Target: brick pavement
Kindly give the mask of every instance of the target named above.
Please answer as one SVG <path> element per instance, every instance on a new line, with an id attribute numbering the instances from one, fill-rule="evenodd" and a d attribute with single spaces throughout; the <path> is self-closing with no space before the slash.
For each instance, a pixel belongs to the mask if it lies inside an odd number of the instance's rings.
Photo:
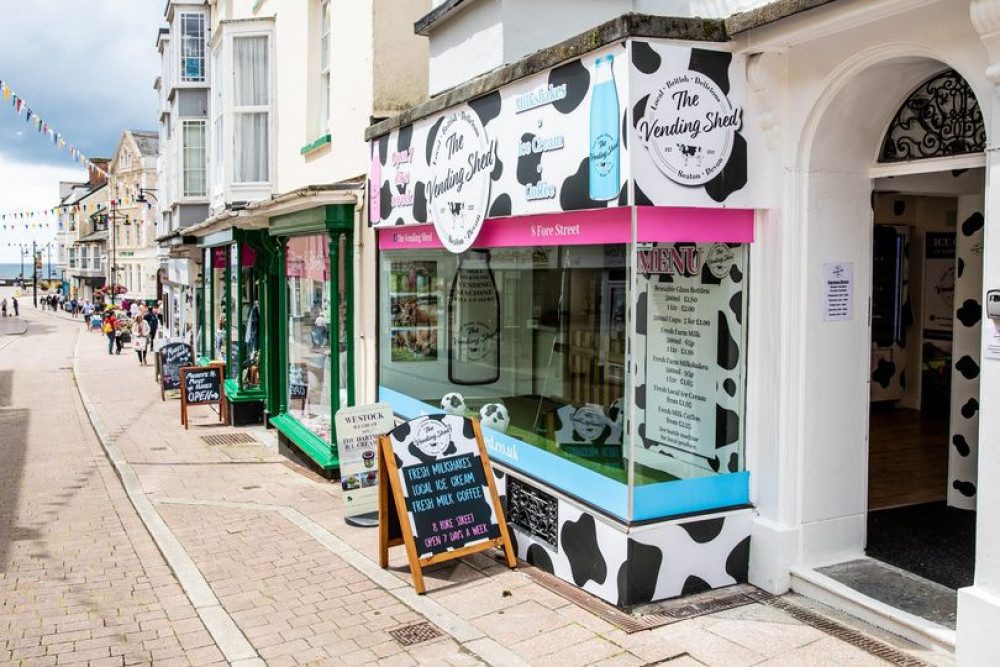
<path id="1" fill-rule="evenodd" d="M 307 664 L 412 663 L 463 664 L 481 659 L 497 664 L 510 664 L 489 651 L 498 646 L 511 652 L 499 655 L 536 664 L 647 664 L 667 661 L 669 665 L 830 664 L 886 664 L 874 657 L 795 620 L 777 609 L 752 605 L 630 635 L 541 586 L 521 571 L 512 572 L 483 554 L 433 568 L 427 575 L 428 596 L 413 596 L 402 550 L 394 550 L 388 576 L 374 566 L 376 532 L 345 525 L 338 487 L 297 471 L 261 444 L 226 448 L 207 446 L 198 436 L 225 431 L 206 408 L 193 416 L 191 431 L 180 429 L 177 402 L 161 402 L 149 368 L 139 368 L 134 356 L 109 357 L 97 336 L 84 335 L 79 348 L 79 381 L 138 477 L 141 487 L 246 639 L 269 664 Z M 451 636 L 406 649 L 387 638 L 386 630 L 426 618 L 449 630 Z M 901 640 L 865 627 L 867 631 L 934 664 L 950 664 L 950 658 L 918 650 Z M 79 330 L 55 316 L 50 316 L 53 329 Z M 189 653 L 213 646 L 181 646 L 190 661 Z"/>
<path id="2" fill-rule="evenodd" d="M 69 367 L 76 330 L 37 318 L 28 333 L 0 350 L 0 633 L 0 663 L 27 665 L 89 664 L 94 665 L 159 664 L 210 664 L 223 659 L 135 512 L 93 434 L 72 383 Z"/>

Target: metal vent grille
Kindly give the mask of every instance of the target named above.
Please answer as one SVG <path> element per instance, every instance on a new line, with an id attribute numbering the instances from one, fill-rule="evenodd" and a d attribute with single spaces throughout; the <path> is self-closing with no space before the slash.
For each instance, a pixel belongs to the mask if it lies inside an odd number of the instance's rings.
<path id="1" fill-rule="evenodd" d="M 249 434 L 245 433 L 222 433 L 224 434 L 206 435 L 200 437 L 206 444 L 215 446 L 222 445 L 245 444 L 257 443 L 255 438 Z"/>
<path id="2" fill-rule="evenodd" d="M 388 631 L 388 632 L 401 646 L 411 646 L 444 636 L 442 632 L 428 622 L 420 622 L 413 624 Z"/>
<path id="3" fill-rule="evenodd" d="M 827 634 L 883 660 L 901 667 L 932 667 L 929 663 L 923 661 L 875 638 L 831 620 L 802 607 L 771 595 L 763 591 L 755 591 L 746 595 L 758 603 L 779 609 L 799 621 L 822 631 Z"/>

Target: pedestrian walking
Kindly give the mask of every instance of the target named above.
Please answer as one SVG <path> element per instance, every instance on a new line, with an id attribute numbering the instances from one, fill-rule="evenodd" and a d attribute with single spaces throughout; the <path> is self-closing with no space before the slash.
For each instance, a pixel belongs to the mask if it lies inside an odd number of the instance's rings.
<path id="1" fill-rule="evenodd" d="M 116 325 L 115 318 L 112 312 L 108 311 L 104 315 L 101 327 L 102 332 L 108 337 L 108 353 L 109 355 L 113 354 L 113 350 L 116 338 Z"/>
<path id="2" fill-rule="evenodd" d="M 139 315 L 139 307 L 137 301 L 132 301 L 131 306 L 130 304 L 129 311 L 130 317 L 134 319 L 135 317 Z"/>
<path id="3" fill-rule="evenodd" d="M 140 365 L 147 365 L 146 359 L 148 342 L 150 338 L 150 325 L 141 315 L 137 315 L 133 321 L 132 328 L 132 342 L 133 348 L 136 352 L 139 359 Z"/>
<path id="4" fill-rule="evenodd" d="M 154 338 L 156 337 L 159 325 L 159 320 L 156 306 L 148 310 L 145 317 L 145 321 L 148 323 L 149 329 L 149 336 L 148 343 L 149 349 L 153 349 Z"/>
<path id="5" fill-rule="evenodd" d="M 2 314 L 2 317 L 7 317 L 8 313 L 7 312 L 8 305 L 7 304 L 7 299 L 3 298 L 0 302 L 0 314 Z"/>
<path id="6" fill-rule="evenodd" d="M 15 318 L 19 316 L 19 304 L 17 298 L 12 296 L 11 299 L 13 309 Z"/>

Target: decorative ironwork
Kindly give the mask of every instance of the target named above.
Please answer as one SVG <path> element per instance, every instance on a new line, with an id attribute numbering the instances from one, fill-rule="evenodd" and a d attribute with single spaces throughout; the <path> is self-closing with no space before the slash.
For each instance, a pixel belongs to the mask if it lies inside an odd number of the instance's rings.
<path id="1" fill-rule="evenodd" d="M 507 482 L 507 520 L 558 550 L 558 500 L 552 496 L 508 475 Z"/>
<path id="2" fill-rule="evenodd" d="M 955 70 L 947 70 L 922 83 L 907 99 L 896 114 L 885 137 L 879 159 L 881 163 L 944 157 L 985 152 L 986 134 L 982 112 L 973 91 L 965 80 Z"/>

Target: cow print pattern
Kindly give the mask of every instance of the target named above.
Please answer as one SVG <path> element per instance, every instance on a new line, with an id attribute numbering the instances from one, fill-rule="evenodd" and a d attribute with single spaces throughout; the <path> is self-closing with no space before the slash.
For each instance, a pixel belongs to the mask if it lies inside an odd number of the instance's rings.
<path id="1" fill-rule="evenodd" d="M 979 412 L 980 352 L 982 309 L 984 221 L 981 198 L 961 197 L 959 201 L 959 224 L 956 236 L 956 258 L 961 270 L 956 272 L 954 299 L 955 313 L 952 341 L 951 406 L 948 505 L 964 509 L 975 510 L 979 443 Z"/>
<path id="2" fill-rule="evenodd" d="M 709 77 L 729 99 L 733 107 L 744 106 L 745 91 L 742 79 L 736 73 L 742 71 L 743 59 L 728 52 L 691 48 L 686 62 L 679 62 L 675 48 L 662 43 L 633 40 L 631 44 L 631 57 L 633 68 L 630 81 L 633 91 L 632 125 L 637 128 L 666 78 L 687 70 Z M 748 181 L 748 146 L 742 126 L 733 134 L 733 144 L 728 161 L 712 179 L 700 186 L 677 186 L 682 190 L 688 191 L 688 197 L 700 190 L 705 196 L 703 201 L 689 205 L 712 206 L 721 202 L 731 206 L 741 206 L 747 202 L 731 199 L 735 192 L 745 195 Z M 636 205 L 678 205 L 678 194 L 675 190 L 663 187 L 662 182 L 667 180 L 652 163 L 641 146 L 633 153 L 636 166 L 633 177 L 636 182 Z M 645 201 L 639 200 L 641 191 Z"/>
<path id="3" fill-rule="evenodd" d="M 873 351 L 871 359 L 870 401 L 886 401 L 903 399 L 905 392 L 905 381 L 903 364 L 896 364 L 894 360 L 906 359 L 906 343 L 905 336 L 901 336 L 899 340 L 894 340 L 891 347 Z M 909 255 L 910 247 L 908 233 L 904 231 L 905 239 L 903 249 L 902 285 L 901 289 L 903 302 L 901 308 L 904 314 L 904 323 L 912 323 L 912 315 L 909 282 Z M 907 206 L 905 200 L 894 200 L 893 205 L 897 215 L 901 215 Z M 908 320 L 906 314 L 910 313 Z"/>
<path id="4" fill-rule="evenodd" d="M 626 532 L 607 524 L 605 520 L 563 498 L 558 498 L 558 510 L 560 543 L 554 547 L 536 538 L 516 525 L 509 524 L 513 546 L 518 557 L 613 604 L 624 608 L 704 590 L 747 582 L 751 521 L 751 510 L 742 510 L 718 516 L 659 523 L 635 532 Z"/>
<path id="5" fill-rule="evenodd" d="M 718 324 L 717 359 L 699 361 L 714 364 L 714 371 L 720 379 L 711 398 L 716 402 L 714 455 L 707 457 L 664 445 L 646 437 L 646 413 L 655 407 L 647 405 L 646 366 L 647 346 L 658 344 L 648 336 L 646 320 L 648 316 L 648 286 L 650 281 L 672 279 L 670 275 L 639 276 L 637 281 L 636 308 L 636 334 L 633 349 L 633 359 L 635 414 L 639 443 L 646 451 L 637 453 L 638 461 L 683 478 L 697 477 L 712 473 L 739 471 L 741 455 L 740 416 L 743 412 L 743 352 L 745 348 L 743 291 L 745 282 L 747 246 L 730 243 L 734 256 L 734 264 L 728 275 L 721 279 L 715 278 L 705 266 L 699 284 L 718 285 L 723 290 L 716 302 L 727 306 L 716 311 L 714 317 Z M 712 244 L 699 244 L 703 253 L 707 253 Z M 670 245 L 653 243 L 642 247 Z M 710 313 L 698 313 L 703 318 Z"/>

